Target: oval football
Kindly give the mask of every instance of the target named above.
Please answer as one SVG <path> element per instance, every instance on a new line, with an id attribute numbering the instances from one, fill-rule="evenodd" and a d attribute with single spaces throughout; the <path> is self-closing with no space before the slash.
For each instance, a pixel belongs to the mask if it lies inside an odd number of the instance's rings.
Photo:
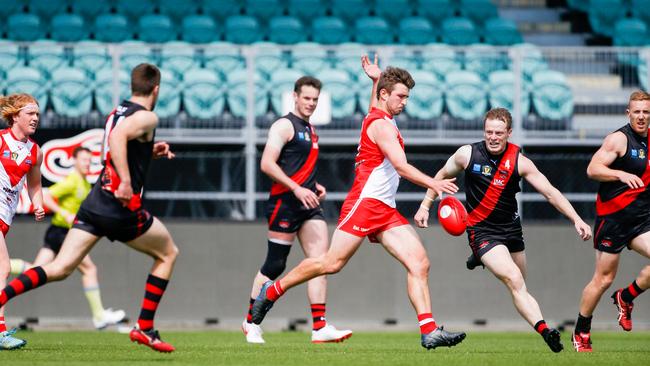
<path id="1" fill-rule="evenodd" d="M 438 218 L 441 225 L 449 234 L 456 236 L 462 235 L 465 232 L 467 223 L 467 213 L 463 204 L 456 198 L 452 196 L 446 196 L 441 201 L 438 208 Z"/>

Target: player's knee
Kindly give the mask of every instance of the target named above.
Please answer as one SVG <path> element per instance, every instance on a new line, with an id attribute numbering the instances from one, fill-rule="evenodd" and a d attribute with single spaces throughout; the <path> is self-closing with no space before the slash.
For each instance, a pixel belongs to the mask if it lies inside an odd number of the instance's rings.
<path id="1" fill-rule="evenodd" d="M 170 244 L 166 254 L 167 260 L 171 262 L 175 262 L 179 254 L 179 249 L 172 241 L 171 244 Z"/>
<path id="2" fill-rule="evenodd" d="M 93 264 L 95 263 L 82 263 L 79 267 L 80 272 L 84 275 L 87 276 L 97 276 L 97 267 Z"/>
<path id="3" fill-rule="evenodd" d="M 277 279 L 283 272 L 286 268 L 286 263 L 290 250 L 290 245 L 280 244 L 270 241 L 268 241 L 268 247 L 266 259 L 259 272 L 272 280 Z"/>
<path id="4" fill-rule="evenodd" d="M 502 281 L 506 284 L 507 287 L 513 291 L 518 291 L 524 288 L 525 283 L 522 274 L 518 271 L 513 270 L 508 272 L 502 277 Z"/>
<path id="5" fill-rule="evenodd" d="M 425 256 L 421 257 L 423 258 L 419 258 L 413 261 L 413 263 L 409 266 L 409 270 L 411 274 L 420 278 L 425 278 L 428 276 L 430 268 L 430 263 L 429 259 Z"/>

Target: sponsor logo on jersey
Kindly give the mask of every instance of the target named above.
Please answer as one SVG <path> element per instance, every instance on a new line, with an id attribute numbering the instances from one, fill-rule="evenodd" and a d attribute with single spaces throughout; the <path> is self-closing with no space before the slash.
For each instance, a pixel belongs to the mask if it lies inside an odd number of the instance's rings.
<path id="1" fill-rule="evenodd" d="M 502 179 L 494 179 L 492 183 L 493 185 L 498 186 L 504 186 L 504 180 Z"/>
<path id="2" fill-rule="evenodd" d="M 363 232 L 367 232 L 371 229 L 367 228 L 362 228 L 356 225 L 353 225 L 353 229 L 357 231 Z"/>
<path id="3" fill-rule="evenodd" d="M 10 156 L 10 152 L 9 150 L 5 150 L 4 152 L 3 150 L 3 157 L 5 158 L 9 158 Z"/>
<path id="4" fill-rule="evenodd" d="M 486 176 L 490 176 L 492 171 L 492 167 L 488 165 L 484 165 L 482 169 L 482 174 Z"/>
<path id="5" fill-rule="evenodd" d="M 637 158 L 638 156 L 638 150 L 634 149 L 631 150 L 631 155 L 633 158 Z"/>
<path id="6" fill-rule="evenodd" d="M 286 229 L 289 228 L 290 225 L 288 221 L 286 220 L 282 220 L 278 222 L 279 227 Z"/>
<path id="7" fill-rule="evenodd" d="M 602 246 L 605 247 L 610 247 L 612 246 L 612 242 L 609 240 L 602 240 L 601 243 Z"/>
<path id="8" fill-rule="evenodd" d="M 476 173 L 480 173 L 481 169 L 481 165 L 479 164 L 473 164 L 472 171 Z"/>

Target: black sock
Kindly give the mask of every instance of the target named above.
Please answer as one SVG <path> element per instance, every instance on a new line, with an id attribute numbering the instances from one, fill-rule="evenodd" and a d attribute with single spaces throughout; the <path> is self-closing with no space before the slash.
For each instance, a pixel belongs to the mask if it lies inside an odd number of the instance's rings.
<path id="1" fill-rule="evenodd" d="M 247 322 L 247 323 L 251 324 L 252 322 L 252 307 L 255 300 L 254 298 L 251 298 L 249 302 L 249 307 L 246 320 Z"/>
<path id="2" fill-rule="evenodd" d="M 591 327 L 591 323 L 593 316 L 585 317 L 581 314 L 579 313 L 575 328 L 574 333 L 578 334 L 579 333 L 590 333 Z"/>

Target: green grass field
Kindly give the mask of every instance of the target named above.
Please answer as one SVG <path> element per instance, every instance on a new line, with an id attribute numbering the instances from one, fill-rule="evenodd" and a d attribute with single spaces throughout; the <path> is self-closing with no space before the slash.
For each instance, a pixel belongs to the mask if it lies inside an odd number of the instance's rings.
<path id="1" fill-rule="evenodd" d="M 558 354 L 550 352 L 540 336 L 530 333 L 488 333 L 478 332 L 470 333 L 463 343 L 451 349 L 445 348 L 427 351 L 420 347 L 418 334 L 414 333 L 358 333 L 345 343 L 312 345 L 306 333 L 266 333 L 266 345 L 247 345 L 239 332 L 165 332 L 162 337 L 176 346 L 177 351 L 171 354 L 161 354 L 130 342 L 126 334 L 92 332 L 22 332 L 18 334 L 29 341 L 27 346 L 21 350 L 0 352 L 0 362 L 4 365 L 167 365 L 246 365 L 251 366 L 288 365 L 446 365 L 591 365 L 650 365 L 650 332 L 595 332 L 592 337 L 597 351 L 591 354 L 577 354 L 572 350 L 568 332 L 562 335 L 565 351 Z"/>

